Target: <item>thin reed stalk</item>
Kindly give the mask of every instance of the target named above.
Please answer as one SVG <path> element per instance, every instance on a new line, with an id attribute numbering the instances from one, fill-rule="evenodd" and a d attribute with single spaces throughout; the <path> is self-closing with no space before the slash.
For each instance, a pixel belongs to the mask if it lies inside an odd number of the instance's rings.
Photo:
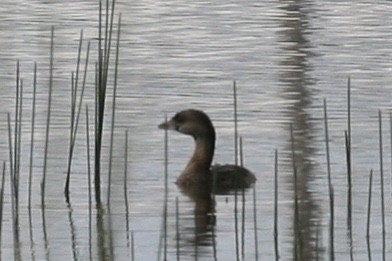
<path id="1" fill-rule="evenodd" d="M 70 232 L 70 237 L 73 260 L 77 260 L 77 246 L 75 228 L 75 224 L 73 216 L 73 209 L 71 203 L 69 203 L 67 204 L 68 210 L 68 217 Z"/>
<path id="2" fill-rule="evenodd" d="M 91 174 L 90 153 L 90 139 L 89 120 L 89 116 L 88 105 L 86 105 L 86 138 L 87 158 L 87 165 L 88 185 L 88 205 L 89 225 L 89 259 L 93 261 L 92 252 L 92 199 L 91 178 Z"/>
<path id="3" fill-rule="evenodd" d="M 129 223 L 129 211 L 128 192 L 128 130 L 126 130 L 125 133 L 125 142 L 124 161 L 124 179 L 123 183 L 124 183 L 123 187 L 124 193 L 125 215 L 126 225 L 127 245 L 129 248 L 129 234 L 130 230 Z"/>
<path id="4" fill-rule="evenodd" d="M 42 228 L 44 244 L 45 254 L 45 260 L 49 261 L 50 260 L 50 248 L 47 231 L 46 220 L 46 213 L 45 206 L 41 204 L 42 223 Z"/>
<path id="5" fill-rule="evenodd" d="M 17 151 L 15 161 L 15 167 L 16 171 L 14 176 L 15 182 L 15 203 L 17 217 L 19 216 L 19 190 L 20 168 L 21 148 L 22 126 L 22 122 L 23 100 L 23 80 L 20 80 L 20 91 L 19 101 L 20 99 L 18 113 L 19 113 L 17 125 L 16 125 L 18 130 L 17 135 L 18 136 L 14 137 L 16 140 L 17 145 L 16 150 Z M 17 224 L 19 227 L 19 219 L 17 218 Z"/>
<path id="6" fill-rule="evenodd" d="M 30 208 L 28 208 L 28 212 L 29 234 L 30 246 L 30 250 L 31 260 L 34 261 L 36 260 L 35 255 L 34 242 L 33 226 L 32 209 Z"/>
<path id="7" fill-rule="evenodd" d="M 106 5 L 105 26 L 106 30 L 105 31 L 105 44 L 104 53 L 105 61 L 104 59 L 105 68 L 109 68 L 110 53 L 111 47 L 112 36 L 113 28 L 114 17 L 115 3 L 117 1 L 113 0 L 112 3 L 110 17 L 110 22 L 109 19 L 109 0 L 107 0 Z M 107 78 L 108 70 L 105 70 L 104 77 L 104 81 L 107 82 Z M 109 30 L 106 29 L 109 28 Z"/>
<path id="8" fill-rule="evenodd" d="M 351 158 L 352 160 L 351 151 L 351 79 L 352 78 L 348 77 L 347 86 L 347 127 L 348 131 L 345 132 L 346 155 L 347 173 L 348 184 L 347 207 L 347 220 L 348 234 L 350 249 L 350 260 L 353 260 L 353 251 L 354 245 L 353 247 L 352 230 L 352 165 Z"/>
<path id="9" fill-rule="evenodd" d="M 238 222 L 238 189 L 235 189 L 234 194 L 234 219 L 235 237 L 235 241 L 236 259 L 237 261 L 240 260 L 240 254 L 239 239 Z"/>
<path id="10" fill-rule="evenodd" d="M 324 117 L 325 135 L 326 153 L 327 166 L 327 170 L 328 186 L 329 193 L 331 193 L 332 184 L 331 173 L 330 155 L 329 142 L 328 120 L 327 107 L 327 102 L 325 98 L 324 98 L 323 102 L 324 108 Z"/>
<path id="11" fill-rule="evenodd" d="M 107 206 L 111 205 L 110 204 L 111 190 L 112 166 L 113 149 L 114 135 L 115 120 L 116 100 L 118 71 L 119 55 L 120 36 L 121 26 L 121 13 L 119 16 L 117 34 L 117 39 L 116 52 L 115 61 L 114 78 L 112 108 L 112 119 L 111 126 L 110 141 L 109 160 L 108 181 Z M 114 21 L 111 21 L 111 27 L 113 22 Z"/>
<path id="12" fill-rule="evenodd" d="M 75 81 L 74 72 L 72 72 L 71 75 L 71 107 L 70 128 L 70 134 L 69 145 L 68 166 L 67 171 L 66 182 L 64 191 L 66 198 L 66 202 L 69 203 L 69 184 L 70 172 L 71 160 L 73 152 L 72 144 L 73 136 L 74 125 L 75 111 L 76 103 L 77 95 L 76 97 L 77 91 L 77 90 L 75 86 Z"/>
<path id="13" fill-rule="evenodd" d="M 34 66 L 33 87 L 32 108 L 31 126 L 31 130 L 30 157 L 29 171 L 28 184 L 28 208 L 31 209 L 31 204 L 32 184 L 33 167 L 34 151 L 34 143 L 35 125 L 35 121 L 36 101 L 36 97 L 37 77 L 37 64 L 35 61 Z"/>
<path id="14" fill-rule="evenodd" d="M 20 246 L 19 229 L 20 229 L 18 225 L 18 214 L 16 208 L 16 200 L 15 183 L 15 179 L 10 174 L 10 180 L 11 180 L 10 184 L 11 190 L 11 203 L 13 227 L 13 241 L 14 259 L 17 260 L 21 260 Z"/>
<path id="15" fill-rule="evenodd" d="M 347 172 L 348 190 L 348 194 L 347 196 L 348 200 L 347 204 L 348 208 L 347 219 L 347 223 L 349 226 L 350 229 L 351 227 L 352 199 L 352 192 L 351 194 L 352 189 L 352 185 L 351 168 L 351 156 L 349 140 L 348 132 L 346 130 L 345 133 L 345 142 L 346 154 Z"/>
<path id="16" fill-rule="evenodd" d="M 242 202 L 242 206 L 241 225 L 241 257 L 244 258 L 245 256 L 245 218 L 246 206 L 245 193 L 245 189 L 243 185 L 241 189 Z M 244 165 L 243 146 L 243 140 L 241 136 L 240 135 L 239 142 L 239 148 L 240 162 L 240 166 L 243 167 Z"/>
<path id="17" fill-rule="evenodd" d="M 9 111 L 7 114 L 8 132 L 9 151 L 10 161 L 10 176 L 11 196 L 11 210 L 13 225 L 13 229 L 15 230 L 15 204 L 14 201 L 15 201 L 14 194 L 14 167 L 12 143 L 12 137 L 11 118 Z M 16 231 L 15 231 L 14 232 L 14 248 L 15 246 L 15 241 Z M 16 259 L 16 254 L 15 257 Z"/>
<path id="18" fill-rule="evenodd" d="M 18 60 L 16 72 L 17 76 L 16 93 L 15 108 L 14 135 L 14 139 L 12 139 L 12 135 L 11 118 L 10 113 L 7 113 L 8 133 L 9 148 L 10 162 L 10 180 L 11 202 L 12 227 L 13 231 L 13 238 L 14 256 L 16 260 L 20 260 L 20 253 L 19 222 L 19 212 L 18 199 L 20 158 L 20 151 L 21 143 L 20 139 L 21 135 L 21 127 L 22 107 L 23 105 L 21 101 L 23 98 L 23 84 L 19 77 L 19 62 Z"/>
<path id="19" fill-rule="evenodd" d="M 275 149 L 275 155 L 274 160 L 275 158 L 274 165 L 274 213 L 274 244 L 275 256 L 275 260 L 279 260 L 279 255 L 278 236 L 278 151 L 279 150 Z"/>
<path id="20" fill-rule="evenodd" d="M 256 188 L 257 187 L 253 186 L 253 219 L 254 233 L 254 237 L 255 255 L 255 259 L 256 261 L 259 260 L 259 246 L 258 233 L 257 212 L 257 203 L 256 192 Z"/>
<path id="21" fill-rule="evenodd" d="M 233 81 L 233 94 L 234 116 L 234 140 L 235 164 L 237 167 L 238 163 L 238 155 L 239 157 L 238 148 L 238 124 L 237 103 L 237 90 L 236 81 Z M 235 242 L 236 256 L 236 260 L 239 260 L 240 258 L 239 240 L 238 235 L 238 192 L 239 191 L 235 190 L 234 195 L 234 214 L 235 222 L 234 220 L 235 232 Z"/>
<path id="22" fill-rule="evenodd" d="M 332 182 L 331 171 L 330 159 L 329 138 L 328 123 L 327 102 L 325 98 L 324 98 L 323 102 L 324 108 L 324 114 L 325 136 L 326 151 L 327 167 L 327 171 L 328 187 L 329 199 L 330 217 L 329 236 L 330 252 L 329 254 L 330 260 L 334 260 L 334 199 Z"/>
<path id="23" fill-rule="evenodd" d="M 20 167 L 21 133 L 22 118 L 23 98 L 23 80 L 20 79 L 20 64 L 18 59 L 16 67 L 16 89 L 15 108 L 14 131 L 14 136 L 12 141 L 11 123 L 10 116 L 9 117 L 8 125 L 9 123 L 9 140 L 10 154 L 11 176 L 13 187 L 12 196 L 14 201 L 13 207 L 14 223 L 15 229 L 19 227 L 19 221 L 18 217 L 19 207 L 19 183 Z M 14 143 L 13 147 L 14 149 L 12 152 L 12 142 Z"/>
<path id="24" fill-rule="evenodd" d="M 43 170 L 43 174 L 41 184 L 41 204 L 43 208 L 45 205 L 45 195 L 46 185 L 47 165 L 47 161 L 49 142 L 50 125 L 51 111 L 52 96 L 53 82 L 53 71 L 54 49 L 54 28 L 52 25 L 51 29 L 50 46 L 50 55 L 49 76 L 49 86 L 48 99 L 47 116 L 46 127 L 45 144 L 44 155 Z"/>
<path id="25" fill-rule="evenodd" d="M 5 182 L 6 168 L 6 164 L 7 163 L 3 162 L 2 169 L 2 177 L 0 193 L 0 249 L 2 249 L 2 227 L 3 215 L 3 211 L 4 187 Z"/>
<path id="26" fill-rule="evenodd" d="M 370 243 L 370 239 L 368 238 L 366 238 L 367 252 L 368 260 L 371 261 L 372 259 L 371 247 Z"/>
<path id="27" fill-rule="evenodd" d="M 165 165 L 164 172 L 165 179 L 164 188 L 164 213 L 163 218 L 164 222 L 163 233 L 163 238 L 164 260 L 167 260 L 167 246 L 168 244 L 167 239 L 168 219 L 167 221 L 168 211 L 168 131 L 165 127 L 165 132 L 164 137 L 165 141 L 164 142 L 164 161 Z M 167 115 L 165 117 L 165 121 L 163 122 L 167 122 Z"/>
<path id="28" fill-rule="evenodd" d="M 70 127 L 70 144 L 71 144 L 73 132 L 74 126 L 75 111 L 77 95 L 76 97 L 76 93 L 77 94 L 75 86 L 75 74 L 72 70 L 71 75 L 71 105 L 70 103 L 71 108 Z"/>
<path id="29" fill-rule="evenodd" d="M 347 120 L 348 138 L 348 146 L 350 153 L 348 156 L 349 156 L 348 163 L 350 163 L 348 166 L 348 170 L 352 171 L 351 170 L 351 79 L 352 78 L 348 77 L 347 86 Z"/>
<path id="30" fill-rule="evenodd" d="M 329 197 L 330 205 L 330 215 L 329 234 L 329 260 L 331 261 L 335 260 L 334 241 L 334 192 L 333 185 L 330 189 Z"/>
<path id="31" fill-rule="evenodd" d="M 291 145 L 292 161 L 293 169 L 293 173 L 294 181 L 293 179 L 294 191 L 294 260 L 302 260 L 302 239 L 301 232 L 298 226 L 299 226 L 299 208 L 298 201 L 297 180 L 297 168 L 295 158 L 295 148 L 294 133 L 293 126 L 294 125 L 290 124 L 290 131 Z"/>
<path id="32" fill-rule="evenodd" d="M 372 193 L 372 183 L 373 175 L 373 171 L 371 168 L 369 178 L 368 198 L 367 220 L 366 233 L 367 251 L 368 256 L 368 260 L 372 260 L 371 254 L 370 239 L 370 229 L 371 211 Z"/>
<path id="33" fill-rule="evenodd" d="M 9 111 L 7 114 L 8 136 L 9 149 L 10 167 L 10 174 L 13 180 L 14 171 L 13 150 L 12 139 L 12 135 L 11 118 Z"/>
<path id="34" fill-rule="evenodd" d="M 12 162 L 14 170 L 14 173 L 12 173 L 12 176 L 15 187 L 14 189 L 16 189 L 17 185 L 17 178 L 19 175 L 18 157 L 19 153 L 19 148 L 18 144 L 19 136 L 19 119 L 20 113 L 19 111 L 21 107 L 19 103 L 21 102 L 20 95 L 21 88 L 20 87 L 21 83 L 20 76 L 20 65 L 19 60 L 17 60 L 16 71 L 16 89 L 15 110 L 14 131 L 14 162 Z M 17 191 L 16 193 L 16 200 L 17 198 Z"/>
<path id="35" fill-rule="evenodd" d="M 12 137 L 11 118 L 9 113 L 7 114 L 8 128 L 9 147 L 10 159 L 10 165 L 12 165 L 10 173 L 10 180 L 11 202 L 12 227 L 13 229 L 13 238 L 14 256 L 15 260 L 20 260 L 21 256 L 20 255 L 19 222 L 18 201 L 18 179 L 20 156 L 20 141 L 21 131 L 19 130 L 21 125 L 21 121 L 20 121 L 22 106 L 21 99 L 23 99 L 22 92 L 22 84 L 19 84 L 19 60 L 17 66 L 17 80 L 16 89 L 15 114 L 15 118 L 14 141 Z M 5 172 L 5 164 L 3 164 L 3 176 Z M 12 150 L 12 142 L 14 142 L 14 150 Z M 2 188 L 4 185 L 4 179 L 3 181 Z"/>
<path id="36" fill-rule="evenodd" d="M 94 169 L 95 173 L 94 177 L 95 191 L 95 196 L 97 208 L 101 206 L 100 168 L 102 140 L 103 122 L 105 102 L 105 97 L 106 87 L 103 81 L 103 76 L 102 78 L 104 67 L 103 69 L 102 48 L 102 3 L 103 2 L 99 1 L 99 11 L 98 18 L 99 16 L 98 31 L 98 62 L 96 66 L 96 81 L 95 114 L 95 152 Z"/>
<path id="37" fill-rule="evenodd" d="M 86 54 L 86 58 L 82 86 L 80 93 L 79 103 L 77 109 L 77 113 L 76 111 L 77 91 L 78 87 L 79 75 L 80 59 L 83 40 L 83 31 L 81 31 L 80 36 L 78 55 L 77 63 L 76 76 L 75 80 L 72 82 L 71 86 L 75 86 L 72 88 L 71 109 L 71 120 L 70 137 L 69 150 L 66 180 L 64 190 L 65 197 L 67 202 L 69 203 L 69 196 L 70 178 L 72 162 L 73 155 L 76 139 L 79 122 L 82 106 L 87 76 L 88 66 L 89 62 L 90 42 L 88 42 Z"/>
<path id="38" fill-rule="evenodd" d="M 239 138 L 239 154 L 240 166 L 242 167 L 244 166 L 244 162 L 243 147 L 243 139 L 241 135 Z"/>
<path id="39" fill-rule="evenodd" d="M 180 261 L 180 239 L 179 222 L 179 200 L 177 196 L 176 199 L 176 232 L 176 251 L 177 261 Z"/>
<path id="40" fill-rule="evenodd" d="M 348 182 L 347 201 L 347 229 L 348 241 L 350 252 L 350 260 L 353 260 L 353 251 L 354 245 L 353 247 L 352 228 L 352 193 L 351 172 L 351 165 L 350 161 L 351 161 L 349 140 L 348 133 L 349 132 L 345 131 L 345 141 L 346 151 L 347 171 Z"/>
<path id="41" fill-rule="evenodd" d="M 74 126 L 75 109 L 76 105 L 76 99 L 77 99 L 75 87 L 75 76 L 74 72 L 71 72 L 71 102 L 70 106 L 71 110 L 70 125 L 70 134 L 69 145 L 71 145 L 73 132 Z"/>
<path id="42" fill-rule="evenodd" d="M 385 260 L 386 256 L 386 243 L 385 222 L 385 211 L 384 190 L 384 181 L 383 160 L 383 150 L 382 129 L 382 113 L 380 109 L 378 114 L 379 122 L 379 151 L 380 171 L 380 184 L 381 204 L 381 212 L 382 232 L 382 246 L 383 260 Z"/>
<path id="43" fill-rule="evenodd" d="M 366 234 L 366 238 L 369 239 L 370 235 L 370 228 L 371 212 L 372 194 L 372 183 L 373 175 L 373 171 L 371 168 L 369 178 L 368 196 L 368 201 L 367 218 Z"/>
<path id="44" fill-rule="evenodd" d="M 389 117 L 390 115 L 389 119 L 390 125 L 390 149 L 391 163 L 392 161 L 392 112 L 390 112 Z M 390 184 L 391 188 L 391 193 L 392 191 L 392 169 L 391 167 L 390 180 L 391 180 Z"/>
<path id="45" fill-rule="evenodd" d="M 234 141 L 235 159 L 235 165 L 238 165 L 238 127 L 237 108 L 237 92 L 236 81 L 233 81 L 233 95 L 234 113 Z"/>

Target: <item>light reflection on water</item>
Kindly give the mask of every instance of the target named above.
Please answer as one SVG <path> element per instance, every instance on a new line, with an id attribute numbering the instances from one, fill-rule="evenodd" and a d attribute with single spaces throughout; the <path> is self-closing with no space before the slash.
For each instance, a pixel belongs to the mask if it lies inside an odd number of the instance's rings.
<path id="1" fill-rule="evenodd" d="M 126 230 L 126 216 L 123 199 L 124 133 L 127 128 L 130 132 L 129 196 L 130 202 L 129 224 L 134 236 L 135 258 L 156 259 L 162 226 L 164 184 L 163 133 L 156 128 L 166 114 L 190 107 L 202 109 L 210 114 L 218 133 L 215 161 L 220 163 L 233 162 L 232 81 L 236 80 L 238 85 L 239 129 L 244 139 L 245 165 L 257 174 L 257 196 L 259 250 L 261 259 L 273 259 L 273 156 L 275 147 L 279 149 L 279 249 L 282 260 L 294 259 L 294 228 L 297 224 L 302 233 L 304 259 L 316 259 L 316 233 L 320 236 L 318 255 L 326 259 L 329 250 L 328 235 L 329 214 L 322 104 L 324 96 L 328 101 L 332 171 L 335 196 L 335 259 L 348 259 L 350 251 L 347 236 L 347 200 L 344 131 L 346 127 L 346 82 L 349 75 L 352 80 L 353 229 L 353 256 L 362 259 L 367 258 L 365 235 L 368 174 L 371 168 L 375 170 L 374 183 L 371 242 L 373 259 L 380 259 L 381 253 L 377 111 L 381 109 L 386 112 L 390 109 L 391 56 L 389 43 L 392 39 L 389 19 L 391 7 L 382 1 L 373 2 L 277 1 L 259 3 L 252 1 L 207 3 L 203 1 L 129 2 L 119 1 L 117 10 L 121 11 L 123 20 L 116 123 L 111 214 L 93 212 L 91 252 L 94 258 L 126 260 L 131 256 L 130 237 Z M 67 208 L 62 193 L 66 167 L 69 129 L 70 76 L 75 67 L 80 28 L 95 49 L 97 7 L 95 1 L 14 2 L 2 1 L 0 20 L 2 42 L 0 44 L 2 89 L 0 106 L 3 113 L 0 144 L 0 160 L 8 160 L 8 138 L 5 112 L 13 112 L 16 59 L 20 59 L 25 88 L 24 117 L 22 137 L 22 156 L 20 237 L 22 244 L 21 254 L 23 258 L 36 260 L 57 258 L 83 260 L 89 257 L 89 226 L 84 115 L 82 119 L 75 151 L 71 187 L 72 212 Z M 175 197 L 179 198 L 181 259 L 212 259 L 215 249 L 218 260 L 231 260 L 235 258 L 234 205 L 233 196 L 218 196 L 216 207 L 216 226 L 202 235 L 203 244 L 195 247 L 197 221 L 192 200 L 181 194 L 173 182 L 181 171 L 193 149 L 192 139 L 172 134 L 169 138 L 169 208 L 168 253 L 171 260 L 176 257 L 175 212 Z M 49 29 L 53 24 L 56 28 L 54 109 L 50 141 L 48 187 L 44 220 L 39 206 L 48 80 Z M 29 152 L 32 67 L 34 61 L 38 62 L 39 69 L 32 219 L 27 215 L 27 181 Z M 6 186 L 2 238 L 2 259 L 13 258 L 13 242 L 4 238 L 13 238 L 9 188 Z M 295 225 L 293 206 L 293 185 L 289 123 L 294 125 L 300 207 L 299 222 Z M 245 260 L 253 259 L 255 252 L 253 236 L 252 193 L 246 192 L 247 215 L 245 225 Z M 384 116 L 385 143 L 386 202 L 391 201 L 388 119 Z M 93 108 L 93 74 L 89 73 L 86 101 Z M 390 221 L 391 207 L 387 204 L 387 225 Z M 106 154 L 101 166 L 105 171 L 108 167 Z M 107 134 L 104 145 L 107 152 L 110 138 Z M 30 240 L 29 219 L 33 223 L 32 236 Z M 110 120 L 109 111 L 106 123 L 108 135 Z"/>

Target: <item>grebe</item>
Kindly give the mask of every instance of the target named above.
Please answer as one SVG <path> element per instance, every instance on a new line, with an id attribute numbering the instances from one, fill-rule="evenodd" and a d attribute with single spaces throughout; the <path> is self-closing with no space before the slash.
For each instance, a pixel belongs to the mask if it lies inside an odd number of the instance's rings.
<path id="1" fill-rule="evenodd" d="M 211 165 L 213 159 L 215 146 L 215 130 L 209 117 L 203 112 L 199 110 L 189 109 L 177 113 L 174 117 L 158 126 L 161 129 L 173 130 L 193 137 L 196 145 L 193 155 L 186 166 L 184 170 L 177 180 L 177 184 L 184 189 L 200 189 L 211 192 L 220 193 L 225 193 L 231 190 L 249 188 L 256 180 L 255 175 L 245 168 L 239 166 L 226 164 L 226 165 Z M 215 184 L 214 188 L 211 184 Z"/>

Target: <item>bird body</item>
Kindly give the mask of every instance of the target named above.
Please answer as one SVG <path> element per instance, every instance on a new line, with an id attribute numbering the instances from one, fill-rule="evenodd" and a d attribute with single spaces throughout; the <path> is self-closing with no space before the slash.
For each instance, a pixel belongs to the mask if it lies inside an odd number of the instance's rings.
<path id="1" fill-rule="evenodd" d="M 254 174 L 244 167 L 229 164 L 221 165 L 217 164 L 212 166 L 211 164 L 213 159 L 215 147 L 215 129 L 209 117 L 203 112 L 199 110 L 189 109 L 177 113 L 174 117 L 158 126 L 161 129 L 173 130 L 193 137 L 195 141 L 195 150 L 190 160 L 176 182 L 180 187 L 186 189 L 199 190 L 218 193 L 225 193 L 231 190 L 249 188 L 256 180 Z"/>

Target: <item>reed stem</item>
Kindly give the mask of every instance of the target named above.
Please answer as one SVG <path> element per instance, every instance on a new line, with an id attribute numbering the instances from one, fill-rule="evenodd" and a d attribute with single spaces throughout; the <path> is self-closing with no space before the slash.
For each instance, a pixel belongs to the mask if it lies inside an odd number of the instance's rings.
<path id="1" fill-rule="evenodd" d="M 103 71 L 102 50 L 102 3 L 103 2 L 99 1 L 99 8 L 98 39 L 98 63 L 96 67 L 96 87 L 95 110 L 95 154 L 94 169 L 95 173 L 94 177 L 95 191 L 95 196 L 97 208 L 101 206 L 101 196 L 100 173 L 101 149 L 102 141 L 103 119 L 104 115 L 105 97 L 105 87 L 102 78 Z"/>
<path id="2" fill-rule="evenodd" d="M 332 186 L 331 171 L 330 157 L 329 140 L 328 121 L 327 106 L 327 102 L 325 98 L 324 98 L 323 102 L 324 106 L 324 117 L 325 135 L 326 152 L 327 168 L 327 172 L 328 184 L 329 194 L 331 191 Z M 330 207 L 331 209 L 331 206 Z"/>
<path id="3" fill-rule="evenodd" d="M 45 146 L 44 154 L 43 173 L 41 185 L 41 204 L 43 208 L 45 205 L 45 198 L 47 167 L 47 161 L 49 142 L 50 123 L 51 113 L 52 94 L 53 84 L 53 76 L 54 44 L 54 26 L 52 26 L 51 29 L 51 33 L 50 54 L 49 79 L 49 90 L 48 97 L 47 118 L 46 125 Z"/>
<path id="4" fill-rule="evenodd" d="M 0 249 L 2 249 L 2 229 L 3 215 L 3 211 L 4 187 L 5 182 L 6 168 L 6 164 L 7 163 L 3 162 L 2 167 L 2 177 L 0 193 Z"/>
<path id="5" fill-rule="evenodd" d="M 386 256 L 386 243 L 385 222 L 385 215 L 384 186 L 384 182 L 383 161 L 383 150 L 382 129 L 382 113 L 380 109 L 378 114 L 379 122 L 379 145 L 380 175 L 380 180 L 381 208 L 381 212 L 382 232 L 382 246 L 383 260 L 385 260 Z"/>
<path id="6" fill-rule="evenodd" d="M 235 189 L 234 194 L 234 219 L 235 237 L 235 242 L 236 256 L 236 260 L 238 261 L 240 260 L 240 256 L 239 239 L 238 222 L 238 189 Z"/>
<path id="7" fill-rule="evenodd" d="M 13 179 L 14 171 L 13 151 L 12 139 L 12 135 L 11 118 L 9 111 L 7 114 L 8 132 L 8 138 L 9 148 L 10 166 L 10 174 L 12 179 Z"/>
<path id="8" fill-rule="evenodd" d="M 238 165 L 238 126 L 237 107 L 237 92 L 236 81 L 233 81 L 233 95 L 234 113 L 234 141 L 235 159 L 235 165 Z"/>
<path id="9" fill-rule="evenodd" d="M 348 134 L 348 146 L 350 153 L 348 156 L 349 156 L 348 161 L 350 164 L 348 165 L 348 169 L 351 173 L 351 79 L 352 78 L 348 77 L 347 86 L 347 110 L 348 120 L 347 124 Z"/>
<path id="10" fill-rule="evenodd" d="M 255 259 L 256 261 L 259 260 L 259 249 L 258 234 L 258 230 L 257 215 L 257 211 L 256 188 L 257 187 L 253 186 L 253 219 L 254 231 L 254 235 L 255 255 Z"/>
<path id="11" fill-rule="evenodd" d="M 275 149 L 275 161 L 274 181 L 274 244 L 275 256 L 275 260 L 279 260 L 279 256 L 278 237 L 278 151 L 279 150 Z"/>
<path id="12" fill-rule="evenodd" d="M 76 73 L 76 77 L 74 81 L 70 84 L 74 86 L 72 93 L 71 112 L 71 122 L 69 152 L 68 159 L 67 174 L 65 186 L 64 191 L 67 203 L 69 203 L 69 194 L 70 178 L 73 153 L 75 145 L 80 116 L 81 113 L 84 94 L 86 83 L 87 73 L 88 69 L 90 46 L 90 42 L 88 42 L 87 48 L 86 57 L 82 87 L 80 95 L 77 113 L 76 112 L 77 88 L 78 88 L 80 60 L 83 38 L 83 29 L 80 34 L 80 38 L 79 45 L 77 65 Z"/>
<path id="13" fill-rule="evenodd" d="M 36 101 L 36 97 L 37 77 L 37 64 L 35 61 L 34 65 L 33 88 L 32 108 L 31 129 L 31 134 L 30 155 L 29 173 L 28 182 L 28 208 L 31 209 L 31 204 L 32 184 L 33 167 L 34 151 L 34 143 L 35 125 L 35 121 Z"/>
<path id="14" fill-rule="evenodd" d="M 180 239 L 179 222 L 179 201 L 177 196 L 176 198 L 176 251 L 177 261 L 180 261 Z"/>
<path id="15" fill-rule="evenodd" d="M 345 141 L 346 151 L 347 171 L 348 186 L 347 197 L 347 229 L 348 241 L 350 253 L 350 260 L 353 260 L 353 251 L 354 245 L 353 247 L 352 228 L 352 184 L 351 179 L 352 181 L 351 174 L 351 164 L 350 162 L 351 158 L 350 153 L 351 155 L 350 149 L 348 133 L 349 132 L 345 131 Z"/>
<path id="16" fill-rule="evenodd" d="M 12 162 L 14 170 L 14 173 L 12 173 L 12 178 L 15 186 L 15 190 L 17 186 L 17 179 L 19 170 L 18 167 L 18 153 L 19 155 L 18 148 L 19 148 L 18 144 L 19 124 L 19 117 L 20 113 L 19 112 L 20 106 L 19 104 L 21 100 L 20 99 L 20 82 L 21 84 L 20 77 L 20 64 L 19 60 L 17 60 L 16 71 L 16 83 L 15 110 L 14 131 L 14 161 Z"/>
<path id="17" fill-rule="evenodd" d="M 92 199 L 91 178 L 91 174 L 90 153 L 90 139 L 89 120 L 89 116 L 88 105 L 86 105 L 86 138 L 87 158 L 87 165 L 88 185 L 88 205 L 89 225 L 89 257 L 90 261 L 93 260 L 92 253 Z"/>
<path id="18" fill-rule="evenodd" d="M 294 133 L 293 126 L 294 125 L 290 124 L 290 131 L 291 145 L 292 161 L 293 169 L 293 173 L 294 181 L 293 179 L 294 191 L 294 260 L 302 260 L 302 243 L 301 232 L 298 226 L 299 226 L 299 210 L 298 201 L 297 180 L 297 168 L 295 158 L 295 148 Z"/>
<path id="19" fill-rule="evenodd" d="M 165 138 L 164 145 L 164 159 L 165 165 L 164 174 L 165 178 L 164 189 L 164 217 L 163 215 L 164 220 L 163 235 L 164 260 L 167 260 L 167 246 L 168 244 L 167 239 L 167 235 L 168 219 L 167 221 L 168 213 L 168 131 L 169 130 L 165 129 L 164 140 Z M 167 122 L 167 115 L 165 117 L 165 121 L 163 122 Z"/>
<path id="20" fill-rule="evenodd" d="M 371 212 L 372 194 L 372 183 L 373 175 L 373 171 L 371 168 L 370 173 L 369 179 L 368 196 L 368 204 L 367 219 L 366 234 L 366 238 L 369 239 L 370 235 L 370 228 Z"/>
<path id="21" fill-rule="evenodd" d="M 129 211 L 128 192 L 128 130 L 126 130 L 125 133 L 125 142 L 124 161 L 124 183 L 123 187 L 124 191 L 125 214 L 126 222 L 127 242 L 129 248 L 129 233 L 130 229 L 129 224 Z"/>
<path id="22" fill-rule="evenodd" d="M 390 115 L 389 119 L 390 123 L 390 147 L 391 163 L 392 161 L 392 112 L 390 112 L 389 117 Z M 391 180 L 390 184 L 391 188 L 391 193 L 392 191 L 392 167 L 391 169 L 390 180 Z"/>
<path id="23" fill-rule="evenodd" d="M 112 111 L 112 122 L 111 126 L 110 143 L 109 160 L 108 181 L 108 195 L 107 202 L 108 206 L 110 205 L 111 189 L 112 166 L 113 148 L 114 136 L 115 118 L 116 100 L 118 71 L 119 55 L 120 36 L 121 24 L 121 13 L 119 16 L 118 24 L 117 37 L 116 54 L 115 58 L 114 83 L 113 90 Z M 112 22 L 111 20 L 111 28 L 112 26 L 113 20 Z"/>
<path id="24" fill-rule="evenodd" d="M 19 215 L 19 189 L 20 169 L 21 148 L 22 127 L 22 121 L 23 101 L 23 92 L 24 94 L 23 85 L 23 80 L 20 80 L 20 92 L 19 101 L 20 99 L 19 106 L 19 113 L 17 125 L 16 125 L 18 130 L 17 135 L 15 138 L 17 143 L 16 152 L 15 167 L 16 171 L 14 176 L 15 182 L 15 198 L 17 218 Z M 18 227 L 19 225 L 19 221 L 17 221 Z"/>
<path id="25" fill-rule="evenodd" d="M 329 259 L 331 261 L 335 260 L 334 243 L 334 192 L 333 185 L 330 189 L 329 197 L 330 205 L 330 217 L 329 236 Z"/>
<path id="26" fill-rule="evenodd" d="M 245 193 L 245 189 L 243 185 L 241 188 L 242 203 L 241 228 L 241 257 L 244 258 L 245 256 L 245 218 L 246 206 Z M 239 148 L 240 162 L 240 166 L 243 167 L 244 165 L 243 146 L 243 140 L 241 136 L 239 138 Z"/>

